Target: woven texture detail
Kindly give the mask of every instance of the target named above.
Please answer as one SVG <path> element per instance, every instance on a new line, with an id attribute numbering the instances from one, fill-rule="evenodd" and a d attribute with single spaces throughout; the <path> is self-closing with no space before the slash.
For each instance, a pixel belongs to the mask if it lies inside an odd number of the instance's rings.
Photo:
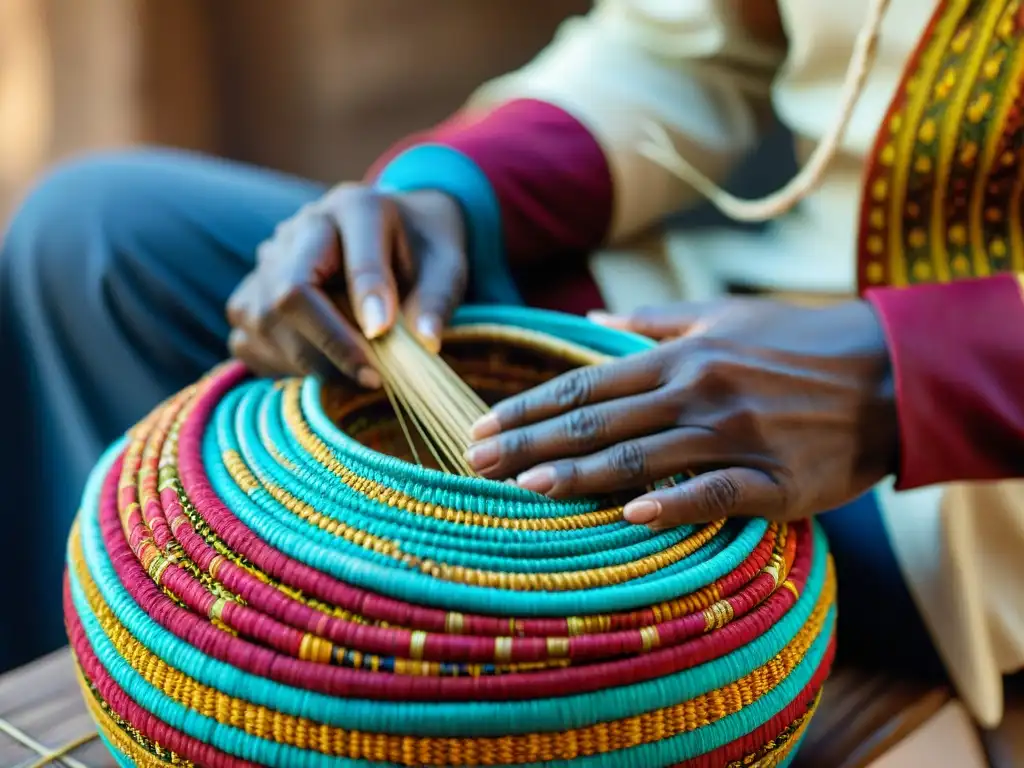
<path id="1" fill-rule="evenodd" d="M 390 766 L 785 766 L 792 758 L 819 698 L 834 652 L 835 580 L 824 537 L 814 523 L 720 522 L 656 533 L 623 522 L 620 508 L 603 501 L 553 501 L 501 483 L 449 475 L 408 462 L 384 396 L 309 380 L 250 380 L 241 366 L 230 362 L 163 404 L 107 452 L 90 479 L 69 544 L 64 611 L 83 693 L 108 747 L 125 766 Z M 479 393 L 498 398 L 577 365 L 641 349 L 645 342 L 557 315 L 480 309 L 463 314 L 445 349 L 452 365 Z"/>

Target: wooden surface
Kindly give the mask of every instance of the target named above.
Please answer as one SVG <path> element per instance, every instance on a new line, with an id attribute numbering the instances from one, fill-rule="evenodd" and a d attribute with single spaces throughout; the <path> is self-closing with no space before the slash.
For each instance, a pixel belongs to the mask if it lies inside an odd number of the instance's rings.
<path id="1" fill-rule="evenodd" d="M 52 749 L 68 743 L 95 730 L 85 708 L 75 681 L 71 658 L 67 651 L 61 651 L 21 669 L 0 677 L 0 718 L 39 741 L 43 746 Z M 6 733 L 0 733 L 0 767 L 11 768 L 30 765 L 40 757 L 39 753 L 18 743 Z M 89 768 L 116 768 L 116 764 L 100 743 L 95 740 L 72 753 L 73 758 Z M 50 763 L 65 768 L 81 768 L 66 762 Z"/>
<path id="2" fill-rule="evenodd" d="M 1022 768 L 1024 764 L 1024 675 L 1018 675 L 1007 684 L 1006 697 L 1006 712 L 998 730 L 982 733 L 982 741 L 992 768 Z"/>
<path id="3" fill-rule="evenodd" d="M 918 768 L 922 766 L 949 766 L 957 768 L 989 768 L 983 743 L 968 712 L 961 702 L 955 699 L 949 701 L 942 709 L 924 724 L 873 762 L 869 768 Z"/>
<path id="4" fill-rule="evenodd" d="M 962 762 L 923 762 L 918 749 L 936 750 L 934 733 L 957 740 L 941 753 L 981 755 L 983 748 L 992 754 L 992 768 L 1024 767 L 1024 698 L 1012 696 L 1006 723 L 997 733 L 978 735 L 946 689 L 895 680 L 840 669 L 829 682 L 821 706 L 793 768 L 914 768 L 924 764 L 954 768 L 974 768 Z M 52 749 L 93 731 L 74 680 L 72 663 L 67 651 L 62 651 L 0 678 L 0 717 Z M 92 742 L 71 753 L 76 764 L 52 762 L 65 768 L 117 768 L 98 742 Z M 27 766 L 39 757 L 38 753 L 15 742 L 10 736 L 0 732 L 0 765 L 4 768 Z M 917 733 L 920 749 L 907 736 Z"/>
<path id="5" fill-rule="evenodd" d="M 904 739 L 938 714 L 952 698 L 947 689 L 916 682 L 898 681 L 884 675 L 868 675 L 858 671 L 837 670 L 825 686 L 823 699 L 793 768 L 863 768 L 871 765 Z"/>

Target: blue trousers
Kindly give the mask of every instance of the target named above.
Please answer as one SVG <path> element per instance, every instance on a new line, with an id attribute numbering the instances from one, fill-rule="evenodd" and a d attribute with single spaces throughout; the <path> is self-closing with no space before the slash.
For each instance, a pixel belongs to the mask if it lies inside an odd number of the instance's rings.
<path id="1" fill-rule="evenodd" d="M 2 525 L 6 535 L 0 560 L 0 672 L 64 644 L 60 586 L 66 540 L 84 481 L 102 449 L 164 398 L 190 383 L 227 356 L 224 306 L 229 294 L 250 269 L 256 246 L 271 234 L 276 224 L 322 193 L 317 184 L 266 171 L 175 151 L 139 150 L 87 157 L 55 169 L 30 192 L 5 233 L 0 256 L 0 401 L 8 408 L 0 435 L 0 486 L 3 490 Z M 840 649 L 862 660 L 932 673 L 939 666 L 897 568 L 871 495 L 821 518 L 833 544 L 840 580 Z"/>

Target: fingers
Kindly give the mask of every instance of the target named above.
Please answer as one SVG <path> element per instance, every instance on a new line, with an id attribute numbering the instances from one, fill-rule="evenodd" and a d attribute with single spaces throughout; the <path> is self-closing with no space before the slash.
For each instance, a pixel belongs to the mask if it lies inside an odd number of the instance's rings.
<path id="1" fill-rule="evenodd" d="M 283 354 L 289 365 L 291 370 L 302 376 L 314 376 L 327 380 L 337 377 L 340 372 L 353 378 L 348 371 L 335 365 L 318 349 L 292 327 L 281 324 L 271 328 L 270 337 Z"/>
<path id="2" fill-rule="evenodd" d="M 660 386 L 663 366 L 657 351 L 627 357 L 611 363 L 580 368 L 558 377 L 547 383 L 497 404 L 489 413 L 473 425 L 470 436 L 475 440 L 482 440 L 501 432 L 522 427 L 572 411 L 586 405 L 648 392 Z"/>
<path id="3" fill-rule="evenodd" d="M 399 209 L 410 241 L 414 243 L 417 256 L 414 284 L 404 306 L 405 315 L 411 328 L 426 348 L 435 352 L 440 349 L 441 331 L 464 296 L 468 274 L 465 246 L 465 228 L 461 210 L 457 202 L 448 196 L 433 190 L 421 190 L 406 194 Z"/>
<path id="4" fill-rule="evenodd" d="M 274 377 L 299 372 L 289 370 L 287 363 L 275 350 L 269 347 L 261 340 L 250 337 L 247 332 L 239 328 L 234 328 L 229 335 L 228 348 L 232 357 L 244 363 L 253 374 L 259 377 Z"/>
<path id="5" fill-rule="evenodd" d="M 457 204 L 442 194 L 428 191 L 395 199 L 362 185 L 341 186 L 282 224 L 258 250 L 255 269 L 238 288 L 227 306 L 229 322 L 237 331 L 230 342 L 234 352 L 258 371 L 304 373 L 311 368 L 319 370 L 325 363 L 368 386 L 380 386 L 380 377 L 368 362 L 371 356 L 365 342 L 386 333 L 398 316 L 398 279 L 404 289 L 413 286 L 407 309 L 412 312 L 413 327 L 429 348 L 438 349 L 443 326 L 463 294 L 466 277 L 461 215 Z M 330 298 L 334 278 L 339 288 L 343 282 L 361 333 Z M 409 230 L 418 237 L 417 253 L 412 253 L 401 213 L 416 224 Z"/>
<path id="6" fill-rule="evenodd" d="M 787 519 L 792 517 L 785 485 L 776 481 L 766 472 L 744 467 L 733 467 L 703 474 L 675 486 L 657 490 L 640 497 L 625 506 L 624 515 L 627 521 L 660 530 L 686 524 L 707 522 L 732 517 L 763 517 L 773 519 Z"/>
<path id="7" fill-rule="evenodd" d="M 421 251 L 418 275 L 415 286 L 405 305 L 405 312 L 411 327 L 424 346 L 435 353 L 440 350 L 442 331 L 464 295 L 467 277 L 466 263 L 461 243 L 439 242 L 425 245 Z"/>
<path id="8" fill-rule="evenodd" d="M 261 375 L 315 375 L 332 378 L 339 371 L 367 386 L 379 386 L 380 378 L 368 362 L 362 335 L 351 326 L 318 286 L 339 269 L 340 259 L 337 236 L 332 219 L 316 211 L 306 214 L 301 224 L 288 229 L 287 235 L 262 245 L 257 267 L 242 283 L 228 301 L 227 318 L 235 330 L 231 339 L 231 352 Z"/>
<path id="9" fill-rule="evenodd" d="M 604 312 L 593 312 L 588 315 L 588 319 L 597 324 L 613 329 L 627 331 L 659 340 L 685 335 L 699 326 L 703 318 L 710 314 L 718 306 L 717 302 L 676 302 L 663 307 L 645 307 L 631 313 L 618 315 Z"/>
<path id="10" fill-rule="evenodd" d="M 365 335 L 369 339 L 377 338 L 391 328 L 395 321 L 398 307 L 397 286 L 391 266 L 391 252 L 395 232 L 401 228 L 396 205 L 392 200 L 370 189 L 358 187 L 338 192 L 342 197 L 332 209 L 336 228 L 341 238 L 344 266 L 350 301 Z"/>
<path id="11" fill-rule="evenodd" d="M 511 430 L 472 446 L 467 453 L 467 459 L 473 469 L 484 477 L 495 478 L 507 477 L 540 463 L 573 456 L 585 455 L 634 438 L 658 432 L 674 425 L 677 408 L 656 393 L 647 393 L 585 407 L 533 425 Z"/>
<path id="12" fill-rule="evenodd" d="M 305 376 L 317 376 L 321 378 L 331 378 L 337 376 L 337 369 L 312 345 L 289 328 L 278 326 L 270 335 L 270 344 L 261 337 L 252 337 L 244 330 L 236 329 L 231 332 L 228 343 L 232 356 L 244 363 L 253 374 L 264 377 L 275 377 L 284 375 Z"/>
<path id="13" fill-rule="evenodd" d="M 614 444 L 602 450 L 584 456 L 561 459 L 537 466 L 519 475 L 515 481 L 520 487 L 555 498 L 604 495 L 625 490 L 633 490 L 681 473 L 688 467 L 715 465 L 724 458 L 724 450 L 720 440 L 715 434 L 701 428 L 678 428 Z M 513 451 L 521 446 L 512 444 Z"/>
<path id="14" fill-rule="evenodd" d="M 236 289 L 229 299 L 226 314 L 232 329 L 228 341 L 228 348 L 231 355 L 244 363 L 255 374 L 261 376 L 302 375 L 302 371 L 294 367 L 283 350 L 270 336 L 268 317 L 270 310 L 270 302 L 265 287 L 265 282 L 258 271 L 249 274 Z"/>
<path id="15" fill-rule="evenodd" d="M 299 334 L 306 344 L 291 343 L 295 354 L 308 354 L 307 345 L 313 349 L 336 369 L 368 388 L 378 388 L 381 384 L 381 377 L 370 363 L 364 342 L 354 328 L 348 323 L 334 304 L 318 287 L 310 285 L 298 285 L 279 303 L 278 310 L 284 323 Z"/>

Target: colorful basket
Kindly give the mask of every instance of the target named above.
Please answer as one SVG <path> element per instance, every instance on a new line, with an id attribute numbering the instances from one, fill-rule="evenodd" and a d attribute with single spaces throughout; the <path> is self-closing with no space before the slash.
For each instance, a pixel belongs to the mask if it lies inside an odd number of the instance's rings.
<path id="1" fill-rule="evenodd" d="M 693 526 L 656 534 L 622 522 L 620 508 L 584 501 L 554 502 L 505 484 L 450 475 L 406 462 L 394 414 L 383 395 L 313 380 L 274 382 L 248 379 L 240 366 L 229 363 L 162 405 L 107 452 L 91 477 L 69 545 L 65 617 L 86 701 L 111 751 L 123 765 L 338 767 L 491 765 L 514 766 L 786 766 L 812 716 L 833 655 L 835 581 L 823 534 L 813 523 L 777 524 L 754 520 Z M 445 345 L 450 364 L 485 398 L 498 398 L 581 364 L 642 349 L 647 342 L 567 317 L 525 310 L 467 309 Z"/>

